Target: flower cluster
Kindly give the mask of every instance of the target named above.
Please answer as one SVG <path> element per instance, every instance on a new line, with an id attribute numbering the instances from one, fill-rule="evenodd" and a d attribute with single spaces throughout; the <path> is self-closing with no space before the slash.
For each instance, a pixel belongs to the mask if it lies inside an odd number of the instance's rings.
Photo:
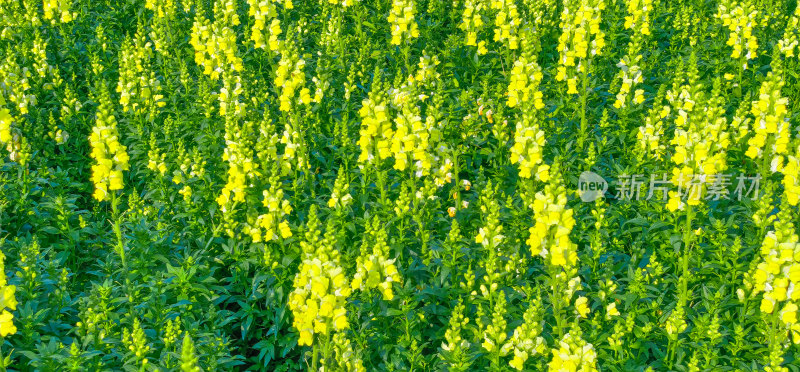
<path id="1" fill-rule="evenodd" d="M 442 343 L 441 348 L 446 352 L 445 359 L 451 367 L 458 368 L 457 370 L 466 370 L 468 365 L 467 358 L 467 353 L 469 346 L 469 341 L 463 338 L 462 334 L 462 330 L 468 326 L 470 319 L 464 315 L 465 310 L 465 306 L 461 298 L 453 310 L 449 322 L 449 326 L 445 334 L 445 342 Z"/>
<path id="2" fill-rule="evenodd" d="M 269 241 L 278 240 L 279 236 L 283 239 L 291 237 L 292 233 L 286 217 L 292 210 L 290 202 L 284 199 L 284 191 L 273 184 L 268 191 L 264 189 L 262 205 L 267 208 L 267 213 L 258 216 L 254 225 L 249 228 L 249 233 L 254 244 L 264 241 Z M 277 181 L 277 177 L 273 177 L 273 181 Z"/>
<path id="3" fill-rule="evenodd" d="M 415 7 L 414 0 L 393 0 L 391 10 L 387 20 L 391 26 L 391 44 L 396 45 L 401 45 L 401 43 L 410 41 L 412 39 L 419 37 L 419 29 L 415 19 Z"/>
<path id="4" fill-rule="evenodd" d="M 290 111 L 296 103 L 301 103 L 307 105 L 312 102 L 312 98 L 310 94 L 310 90 L 305 86 L 306 80 L 304 69 L 306 63 L 289 37 L 286 41 L 279 44 L 278 50 L 281 55 L 274 82 L 275 86 L 280 88 L 280 94 L 279 99 L 281 111 L 286 112 Z"/>
<path id="5" fill-rule="evenodd" d="M 4 337 L 10 334 L 16 334 L 17 329 L 13 322 L 13 315 L 8 310 L 15 311 L 17 306 L 17 301 L 15 296 L 16 288 L 14 285 L 8 285 L 5 273 L 5 255 L 0 251 L 0 336 Z"/>
<path id="6" fill-rule="evenodd" d="M 393 106 L 398 110 L 395 119 L 396 129 L 392 137 L 390 150 L 395 160 L 394 169 L 405 170 L 410 162 L 423 159 L 426 155 L 425 150 L 428 146 L 428 140 L 429 134 L 420 115 L 420 108 L 417 103 L 419 98 L 417 94 L 419 87 L 416 80 L 411 76 L 406 84 L 389 92 Z"/>
<path id="7" fill-rule="evenodd" d="M 30 145 L 20 129 L 15 127 L 24 123 L 25 115 L 29 113 L 29 108 L 36 104 L 36 95 L 27 92 L 31 89 L 30 80 L 30 72 L 27 67 L 21 67 L 13 57 L 13 52 L 9 54 L 0 66 L 0 75 L 2 79 L 0 83 L 0 145 L 5 145 L 11 160 L 23 165 L 27 163 L 31 155 Z"/>
<path id="8" fill-rule="evenodd" d="M 438 58 L 424 54 L 420 59 L 417 72 L 409 76 L 405 83 L 398 87 L 389 90 L 390 106 L 396 114 L 395 121 L 396 128 L 391 135 L 390 150 L 395 161 L 394 168 L 400 170 L 405 170 L 412 166 L 416 177 L 422 177 L 434 173 L 434 181 L 438 187 L 450 182 L 452 176 L 451 172 L 452 162 L 449 156 L 449 148 L 442 140 L 442 134 L 440 126 L 442 114 L 441 109 L 443 102 L 443 96 L 437 93 L 432 101 L 428 105 L 426 118 L 422 118 L 420 105 L 430 97 L 422 92 L 435 83 L 440 75 L 435 69 L 439 62 Z"/>
<path id="9" fill-rule="evenodd" d="M 201 372 L 201 368 L 197 365 L 199 360 L 195 352 L 195 347 L 193 342 L 187 331 L 184 336 L 181 349 L 180 361 L 181 371 L 184 372 Z"/>
<path id="10" fill-rule="evenodd" d="M 276 4 L 275 0 L 248 0 L 249 9 L 248 13 L 254 20 L 251 31 L 250 40 L 254 42 L 256 48 L 266 49 L 268 44 L 270 51 L 277 51 L 280 43 L 278 37 L 282 32 Z"/>
<path id="11" fill-rule="evenodd" d="M 796 290 L 800 284 L 800 244 L 791 217 L 791 213 L 787 210 L 781 210 L 775 224 L 775 230 L 768 232 L 761 246 L 759 263 L 745 278 L 744 285 L 753 298 L 762 295 L 760 306 L 760 311 L 765 314 L 771 314 L 777 309 L 784 325 L 800 337 L 800 326 L 797 322 L 798 312 L 798 303 L 800 303 L 800 290 Z M 800 338 L 796 338 L 794 342 L 800 342 Z"/>
<path id="12" fill-rule="evenodd" d="M 783 174 L 782 183 L 784 187 L 784 199 L 789 205 L 796 206 L 800 200 L 800 158 L 793 155 L 786 156 L 786 162 L 780 170 Z M 800 146 L 796 150 L 795 154 L 800 154 Z"/>
<path id="13" fill-rule="evenodd" d="M 520 171 L 519 176 L 522 178 L 530 178 L 534 176 L 540 181 L 547 182 L 550 178 L 549 169 L 549 165 L 545 164 L 543 158 L 543 153 L 546 141 L 544 131 L 540 130 L 538 123 L 538 117 L 535 112 L 522 112 L 521 119 L 517 122 L 514 138 L 514 144 L 511 149 L 511 164 L 518 164 Z"/>
<path id="14" fill-rule="evenodd" d="M 133 324 L 131 329 L 125 328 L 123 332 L 122 342 L 128 350 L 135 361 L 139 363 L 141 366 L 140 370 L 146 370 L 146 366 L 150 363 L 146 355 L 151 351 L 151 347 L 149 344 L 145 333 L 138 318 L 134 318 Z"/>
<path id="15" fill-rule="evenodd" d="M 461 24 L 458 27 L 466 33 L 466 37 L 465 46 L 476 46 L 478 49 L 478 54 L 481 55 L 487 53 L 486 41 L 482 41 L 478 42 L 478 36 L 484 25 L 482 13 L 486 7 L 485 0 L 466 0 Z"/>
<path id="16" fill-rule="evenodd" d="M 566 271 L 577 263 L 577 245 L 571 241 L 569 236 L 575 224 L 575 220 L 573 216 L 573 209 L 566 209 L 566 191 L 563 185 L 557 182 L 550 182 L 545 188 L 543 192 L 536 193 L 534 201 L 530 207 L 533 211 L 535 224 L 530 229 L 530 236 L 527 243 L 531 249 L 531 255 L 540 255 L 546 259 L 549 265 L 556 267 L 563 267 Z"/>
<path id="17" fill-rule="evenodd" d="M 500 207 L 495 198 L 496 192 L 495 188 L 490 182 L 484 189 L 480 196 L 481 204 L 480 208 L 483 216 L 485 216 L 483 227 L 480 227 L 475 239 L 476 243 L 480 244 L 492 254 L 500 250 L 500 246 L 504 239 L 503 231 L 503 227 L 500 221 Z"/>
<path id="18" fill-rule="evenodd" d="M 362 106 L 359 110 L 359 114 L 362 120 L 359 139 L 357 143 L 361 151 L 358 160 L 359 164 L 371 164 L 376 158 L 381 159 L 386 159 L 392 155 L 391 148 L 391 143 L 394 133 L 387 109 L 387 98 L 376 78 L 376 83 L 366 99 L 363 100 Z"/>
<path id="19" fill-rule="evenodd" d="M 129 158 L 126 147 L 121 144 L 117 127 L 117 122 L 113 112 L 110 96 L 106 89 L 101 89 L 95 124 L 89 137 L 91 148 L 91 157 L 96 160 L 92 168 L 92 181 L 95 186 L 94 198 L 100 201 L 109 199 L 109 191 L 123 190 L 123 171 L 129 170 Z"/>
<path id="20" fill-rule="evenodd" d="M 309 210 L 308 222 L 306 228 L 305 238 L 301 245 L 303 252 L 302 262 L 294 280 L 294 289 L 290 295 L 288 303 L 294 317 L 293 325 L 300 332 L 299 345 L 312 345 L 314 341 L 314 334 L 326 335 L 330 332 L 346 329 L 349 325 L 346 314 L 346 302 L 351 290 L 348 280 L 340 263 L 339 252 L 332 247 L 332 242 L 327 239 L 320 239 L 319 222 L 316 205 Z"/>
<path id="21" fill-rule="evenodd" d="M 667 100 L 669 101 L 674 119 L 675 128 L 684 129 L 691 125 L 690 120 L 695 112 L 695 107 L 698 101 L 703 98 L 702 84 L 697 83 L 699 80 L 697 65 L 697 56 L 693 53 L 690 57 L 688 66 L 681 61 L 677 68 L 681 73 L 677 74 L 674 79 L 672 88 L 667 92 Z"/>
<path id="22" fill-rule="evenodd" d="M 286 121 L 280 141 L 284 145 L 284 152 L 280 164 L 283 168 L 284 173 L 290 172 L 293 168 L 297 170 L 308 170 L 310 166 L 308 158 L 307 148 L 304 137 L 300 134 L 299 120 L 291 118 Z"/>
<path id="23" fill-rule="evenodd" d="M 450 321 L 449 322 L 450 326 L 447 330 L 444 335 L 445 342 L 442 342 L 442 349 L 443 349 L 452 353 L 456 352 L 460 350 L 462 351 L 469 346 L 469 342 L 461 336 L 461 330 L 469 324 L 469 318 L 464 316 L 464 300 L 459 299 L 450 317 Z"/>
<path id="24" fill-rule="evenodd" d="M 351 294 L 347 279 L 342 268 L 334 257 L 330 257 L 331 252 L 325 247 L 320 247 L 315 256 L 304 259 L 294 280 L 294 291 L 290 294 L 289 307 L 294 315 L 293 325 L 300 333 L 298 344 L 312 346 L 315 333 L 324 335 L 334 330 L 343 330 L 349 327 L 345 307 L 347 297 Z"/>
<path id="25" fill-rule="evenodd" d="M 344 333 L 336 333 L 332 339 L 336 362 L 339 371 L 366 372 L 362 358 L 354 351 L 351 343 Z M 346 7 L 353 0 L 344 0 L 342 5 Z"/>
<path id="26" fill-rule="evenodd" d="M 601 13 L 605 8 L 605 0 L 581 0 L 577 7 L 572 8 L 565 6 L 561 16 L 561 28 L 562 32 L 558 40 L 559 66 L 557 71 L 556 80 L 561 81 L 567 81 L 568 87 L 568 94 L 575 94 L 579 93 L 577 89 L 578 74 L 586 74 L 588 70 L 589 58 L 596 55 L 600 55 L 605 44 L 605 33 L 600 30 Z"/>
<path id="27" fill-rule="evenodd" d="M 630 52 L 616 65 L 620 70 L 617 75 L 617 79 L 621 82 L 614 104 L 615 108 L 620 109 L 625 108 L 629 102 L 629 95 L 632 89 L 643 81 L 641 68 L 639 67 L 642 57 L 637 51 L 633 53 Z M 645 98 L 643 89 L 636 89 L 633 95 L 633 102 L 638 105 L 644 102 Z"/>
<path id="28" fill-rule="evenodd" d="M 44 78 L 49 74 L 53 74 L 52 76 L 55 84 L 59 84 L 60 77 L 56 76 L 58 75 L 57 66 L 49 65 L 47 58 L 47 42 L 42 37 L 40 33 L 36 33 L 34 37 L 32 48 L 31 52 L 32 52 L 34 60 L 33 66 L 39 77 Z M 54 87 L 48 83 L 45 87 L 54 88 Z"/>
<path id="29" fill-rule="evenodd" d="M 171 52 L 175 42 L 173 35 L 173 28 L 177 21 L 178 11 L 178 5 L 175 0 L 163 0 L 159 1 L 153 0 L 146 0 L 145 7 L 153 12 L 153 17 L 150 26 L 151 30 L 149 34 L 153 44 L 154 49 L 163 56 L 167 55 Z"/>
<path id="30" fill-rule="evenodd" d="M 357 2 L 359 2 L 362 0 L 329 0 L 327 1 L 331 4 L 339 4 L 345 8 L 352 5 Z"/>
<path id="31" fill-rule="evenodd" d="M 202 16 L 202 12 L 197 12 L 192 28 L 190 43 L 195 51 L 195 62 L 203 68 L 203 73 L 210 76 L 212 80 L 218 80 L 223 71 L 232 70 L 240 73 L 243 69 L 241 57 L 237 56 L 236 33 L 233 28 L 240 23 L 233 0 L 217 1 L 214 9 L 215 19 L 213 23 Z"/>
<path id="32" fill-rule="evenodd" d="M 165 106 L 159 80 L 155 77 L 155 73 L 150 67 L 150 61 L 153 53 L 152 44 L 148 42 L 140 29 L 133 40 L 127 39 L 123 42 L 120 52 L 120 64 L 119 69 L 120 75 L 116 90 L 120 95 L 120 103 L 123 108 L 123 112 L 131 111 L 135 114 L 140 114 L 155 106 L 160 107 Z"/>
<path id="33" fill-rule="evenodd" d="M 693 159 L 686 159 L 695 155 L 692 149 L 695 143 L 700 140 L 698 128 L 702 110 L 696 109 L 698 102 L 702 102 L 704 98 L 703 86 L 694 82 L 699 80 L 697 74 L 697 56 L 693 52 L 687 66 L 681 61 L 679 70 L 684 72 L 675 77 L 672 88 L 666 93 L 671 108 L 670 112 L 674 118 L 675 129 L 671 143 L 676 146 L 671 161 L 676 165 L 672 173 L 672 183 L 682 188 L 686 183 L 696 180 L 695 175 L 699 175 L 688 161 Z M 681 200 L 682 195 L 675 191 L 671 191 L 667 208 L 672 211 L 683 209 L 684 204 Z M 699 203 L 700 193 L 695 194 L 688 197 L 693 204 Z M 692 138 L 695 142 L 690 142 L 690 131 Z"/>
<path id="34" fill-rule="evenodd" d="M 597 354 L 592 344 L 586 342 L 579 336 L 567 332 L 559 342 L 558 347 L 551 350 L 552 354 L 552 358 L 548 365 L 549 371 L 566 372 L 578 371 L 585 372 L 597 372 L 596 363 Z"/>
<path id="35" fill-rule="evenodd" d="M 161 152 L 154 132 L 153 132 L 150 139 L 149 143 L 148 158 L 148 163 L 147 168 L 154 172 L 157 172 L 162 175 L 162 176 L 166 174 L 167 168 L 166 161 L 166 154 Z"/>
<path id="36" fill-rule="evenodd" d="M 230 71 L 225 70 L 222 76 L 222 85 L 218 93 L 216 94 L 219 102 L 219 115 L 227 120 L 234 118 L 238 118 L 243 117 L 246 105 L 240 98 L 244 93 L 241 81 L 241 77 Z"/>
<path id="37" fill-rule="evenodd" d="M 15 121 L 11 114 L 10 110 L 4 108 L 0 110 L 0 146 L 10 142 L 12 139 L 11 124 Z"/>
<path id="38" fill-rule="evenodd" d="M 666 149 L 665 144 L 661 142 L 664 134 L 665 121 L 669 117 L 671 110 L 670 105 L 663 103 L 666 91 L 663 84 L 659 91 L 651 109 L 650 109 L 643 125 L 639 127 L 637 134 L 637 147 L 641 153 L 648 157 L 651 156 L 656 159 L 661 159 Z"/>
<path id="39" fill-rule="evenodd" d="M 667 334 L 669 339 L 676 340 L 679 334 L 683 333 L 686 329 L 688 325 L 687 325 L 685 317 L 686 315 L 684 305 L 680 302 L 678 302 L 675 307 L 670 313 L 664 324 L 664 328 Z"/>
<path id="40" fill-rule="evenodd" d="M 253 161 L 253 151 L 252 140 L 249 135 L 252 128 L 252 122 L 245 122 L 241 125 L 237 125 L 235 121 L 226 121 L 226 126 L 225 137 L 226 145 L 223 155 L 223 160 L 227 162 L 229 167 L 227 174 L 227 181 L 216 201 L 224 212 L 231 210 L 232 204 L 245 202 L 246 191 L 249 187 L 249 180 L 256 176 L 258 164 Z"/>
<path id="41" fill-rule="evenodd" d="M 794 13 L 789 20 L 786 25 L 783 37 L 778 42 L 778 48 L 780 48 L 782 54 L 787 57 L 796 57 L 800 51 L 800 7 L 797 7 Z"/>
<path id="42" fill-rule="evenodd" d="M 484 342 L 480 345 L 487 353 L 503 356 L 507 354 L 511 348 L 511 344 L 506 342 L 507 336 L 506 328 L 507 324 L 505 317 L 508 310 L 506 304 L 505 294 L 501 291 L 495 296 L 496 300 L 490 321 L 482 316 L 483 309 L 479 307 L 477 322 L 479 327 L 482 331 Z"/>
<path id="43" fill-rule="evenodd" d="M 633 30 L 638 34 L 645 36 L 651 35 L 650 26 L 650 14 L 653 9 L 653 0 L 631 0 L 626 2 L 628 14 L 625 18 L 624 28 Z"/>
<path id="44" fill-rule="evenodd" d="M 733 47 L 731 58 L 736 59 L 744 59 L 743 69 L 747 69 L 747 61 L 757 58 L 758 43 L 753 29 L 757 24 L 758 11 L 753 4 L 742 4 L 735 0 L 728 4 L 724 2 L 720 3 L 718 10 L 717 17 L 722 20 L 723 24 L 730 32 L 727 45 Z"/>
<path id="45" fill-rule="evenodd" d="M 543 94 L 539 89 L 539 84 L 542 82 L 543 76 L 541 67 L 536 62 L 534 56 L 528 55 L 521 55 L 512 68 L 508 90 L 508 97 L 507 106 L 513 107 L 530 102 L 536 110 L 544 109 Z"/>
<path id="46" fill-rule="evenodd" d="M 751 114 L 754 118 L 752 131 L 754 135 L 748 139 L 748 148 L 746 155 L 753 159 L 762 159 L 767 158 L 773 165 L 782 162 L 782 156 L 787 153 L 791 135 L 790 123 L 788 116 L 788 98 L 781 96 L 781 90 L 784 85 L 779 64 L 779 58 L 773 62 L 773 71 L 770 71 L 760 87 L 758 99 L 752 102 Z"/>
<path id="47" fill-rule="evenodd" d="M 344 171 L 344 168 L 340 168 L 334 185 L 332 194 L 327 203 L 329 208 L 346 208 L 352 201 L 352 197 L 349 191 L 350 186 L 347 182 L 347 175 Z"/>
<path id="48" fill-rule="evenodd" d="M 725 112 L 725 97 L 724 92 L 725 88 L 721 80 L 717 79 L 711 96 L 702 108 L 700 125 L 697 129 L 700 133 L 700 145 L 695 149 L 694 160 L 699 174 L 712 175 L 720 174 L 727 169 L 727 150 L 731 143 L 728 121 Z"/>
<path id="49" fill-rule="evenodd" d="M 36 95 L 28 92 L 31 90 L 30 79 L 30 72 L 28 68 L 21 66 L 17 63 L 13 53 L 9 53 L 5 60 L 0 66 L 0 75 L 2 79 L 0 86 L 0 107 L 9 104 L 16 110 L 19 115 L 24 115 L 29 113 L 29 108 L 37 103 Z"/>
<path id="50" fill-rule="evenodd" d="M 372 225 L 367 231 L 365 235 L 372 239 L 364 239 L 361 250 L 362 254 L 357 260 L 357 271 L 354 276 L 351 285 L 353 290 L 357 290 L 365 291 L 374 288 L 379 288 L 385 301 L 394 299 L 393 287 L 394 283 L 399 283 L 401 279 L 397 268 L 394 263 L 396 259 L 389 259 L 389 247 L 387 244 L 387 235 L 385 228 L 379 220 L 375 219 Z M 370 243 L 373 246 L 370 253 Z"/>
<path id="51" fill-rule="evenodd" d="M 68 23 L 77 17 L 77 13 L 70 11 L 71 0 L 44 0 L 43 3 L 44 19 L 49 21 L 54 24 L 57 20 L 63 23 Z"/>
<path id="52" fill-rule="evenodd" d="M 525 362 L 532 356 L 544 354 L 547 350 L 547 343 L 541 335 L 544 328 L 543 315 L 543 310 L 538 303 L 530 306 L 523 315 L 523 323 L 514 330 L 513 334 L 507 343 L 513 351 L 514 356 L 509 364 L 517 370 L 523 370 Z"/>
<path id="53" fill-rule="evenodd" d="M 492 0 L 490 4 L 491 8 L 497 10 L 495 18 L 494 41 L 506 43 L 510 50 L 515 50 L 519 48 L 520 44 L 520 38 L 518 34 L 518 29 L 521 23 L 519 13 L 514 0 Z"/>
<path id="54" fill-rule="evenodd" d="M 694 114 L 690 116 L 681 110 L 682 125 L 676 129 L 672 142 L 676 147 L 671 159 L 675 166 L 672 173 L 672 183 L 682 189 L 686 190 L 686 198 L 689 205 L 699 205 L 703 196 L 702 188 L 707 186 L 700 175 L 710 176 L 712 178 L 726 169 L 726 152 L 731 142 L 728 130 L 728 125 L 724 110 L 721 80 L 717 79 L 712 96 L 707 100 L 700 97 L 701 109 L 693 109 Z M 666 207 L 672 211 L 682 208 L 681 195 L 677 192 L 670 192 L 670 199 Z"/>

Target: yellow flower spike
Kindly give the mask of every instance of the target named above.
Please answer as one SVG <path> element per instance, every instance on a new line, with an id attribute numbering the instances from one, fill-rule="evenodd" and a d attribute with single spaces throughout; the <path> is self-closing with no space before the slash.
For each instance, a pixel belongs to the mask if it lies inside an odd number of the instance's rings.
<path id="1" fill-rule="evenodd" d="M 103 201 L 108 198 L 109 192 L 124 189 L 122 171 L 129 169 L 126 147 L 121 145 L 118 141 L 117 124 L 115 117 L 111 113 L 111 104 L 109 95 L 107 90 L 101 90 L 96 121 L 89 139 L 91 147 L 91 157 L 95 159 L 96 164 L 92 166 L 92 180 L 95 184 L 95 191 L 94 196 L 96 200 Z"/>
<path id="2" fill-rule="evenodd" d="M 415 7 L 414 0 L 393 0 L 392 7 L 388 19 L 391 29 L 391 44 L 396 45 L 400 45 L 403 41 L 407 41 L 419 37 L 419 30 L 415 18 Z"/>

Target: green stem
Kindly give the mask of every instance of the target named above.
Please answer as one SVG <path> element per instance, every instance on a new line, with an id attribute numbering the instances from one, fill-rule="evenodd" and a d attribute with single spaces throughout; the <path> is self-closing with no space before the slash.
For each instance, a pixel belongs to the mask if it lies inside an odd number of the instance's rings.
<path id="1" fill-rule="evenodd" d="M 4 344 L 4 337 L 0 337 L 0 372 L 6 372 L 5 357 L 3 354 L 1 349 Z"/>
<path id="2" fill-rule="evenodd" d="M 313 348 L 312 355 L 312 362 L 311 371 L 318 371 L 318 367 L 319 353 L 319 347 L 317 343 L 315 343 L 312 348 Z"/>
<path id="3" fill-rule="evenodd" d="M 588 71 L 589 65 L 588 60 L 582 72 L 581 81 L 582 86 L 580 99 L 581 107 L 580 136 L 578 142 L 578 149 L 583 151 L 583 146 L 587 136 L 588 125 L 586 112 L 588 99 L 588 92 L 587 92 L 589 83 L 588 80 Z"/>
<path id="4" fill-rule="evenodd" d="M 682 270 L 680 286 L 681 286 L 679 295 L 683 305 L 688 298 L 687 291 L 689 271 L 689 264 L 691 251 L 692 229 L 692 222 L 694 213 L 693 206 L 687 204 L 687 210 L 686 225 L 684 235 L 684 254 L 682 258 Z"/>

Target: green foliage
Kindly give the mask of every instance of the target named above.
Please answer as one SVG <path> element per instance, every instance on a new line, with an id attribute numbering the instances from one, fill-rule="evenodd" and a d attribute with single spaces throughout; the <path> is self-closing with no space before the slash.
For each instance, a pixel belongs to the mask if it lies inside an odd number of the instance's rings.
<path id="1" fill-rule="evenodd" d="M 303 0 L 128 1 L 22 0 L 0 2 L 0 250 L 5 257 L 0 287 L 0 369 L 28 371 L 85 370 L 162 371 L 374 371 L 595 371 L 799 371 L 800 244 L 797 236 L 800 163 L 798 131 L 800 14 L 795 0 Z M 609 183 L 601 198 L 586 201 L 580 188 L 588 170 Z M 758 197 L 736 198 L 739 175 L 759 177 Z M 703 196 L 674 193 L 689 179 L 700 180 Z M 730 194 L 720 195 L 714 180 L 727 173 Z M 634 194 L 625 176 L 640 175 L 642 194 Z M 655 180 L 665 189 L 649 195 Z"/>

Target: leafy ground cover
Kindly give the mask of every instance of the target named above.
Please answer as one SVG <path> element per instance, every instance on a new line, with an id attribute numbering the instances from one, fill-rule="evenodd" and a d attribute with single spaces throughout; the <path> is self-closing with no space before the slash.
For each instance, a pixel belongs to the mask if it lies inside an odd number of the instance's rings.
<path id="1" fill-rule="evenodd" d="M 0 4 L 0 264 L 0 369 L 28 371 L 93 370 L 157 371 L 298 370 L 351 371 L 800 371 L 800 290 L 798 101 L 800 14 L 795 0 L 124 0 L 2 0 Z"/>

